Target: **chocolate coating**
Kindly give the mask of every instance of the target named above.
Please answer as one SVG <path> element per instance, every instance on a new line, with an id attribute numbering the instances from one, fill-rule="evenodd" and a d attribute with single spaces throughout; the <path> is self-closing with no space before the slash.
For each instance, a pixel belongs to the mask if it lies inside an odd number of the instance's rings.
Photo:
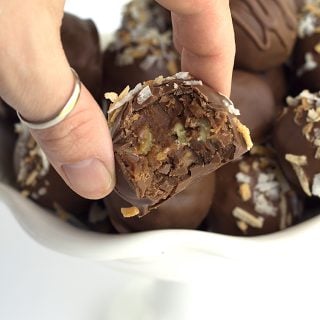
<path id="1" fill-rule="evenodd" d="M 207 214 L 211 205 L 214 189 L 214 174 L 209 175 L 201 178 L 193 183 L 183 191 L 162 204 L 158 208 L 153 210 L 147 215 L 140 218 L 138 217 L 125 218 L 121 213 L 121 208 L 130 207 L 130 203 L 127 202 L 120 197 L 114 192 L 109 196 L 104 199 L 106 206 L 111 218 L 112 223 L 118 232 L 122 233 L 131 232 L 161 229 L 175 228 L 194 229 L 199 226 Z"/>
<path id="2" fill-rule="evenodd" d="M 289 89 L 289 84 L 287 78 L 285 68 L 282 66 L 278 66 L 280 67 L 273 68 L 261 74 L 262 79 L 267 83 L 273 93 L 274 99 L 277 106 L 282 105 L 284 104 L 286 96 L 288 95 Z"/>
<path id="3" fill-rule="evenodd" d="M 137 214 L 144 215 L 150 210 L 157 207 L 163 202 L 183 190 L 195 180 L 212 172 L 222 165 L 238 157 L 249 149 L 252 145 L 248 129 L 233 115 L 238 111 L 228 99 L 214 92 L 197 80 L 193 79 L 188 73 L 183 72 L 167 78 L 160 77 L 152 81 L 137 85 L 133 91 L 121 94 L 119 99 L 112 93 L 106 96 L 115 101 L 110 108 L 109 124 L 114 144 L 117 182 L 115 190 L 122 198 L 136 207 Z"/>
<path id="4" fill-rule="evenodd" d="M 207 220 L 208 230 L 229 235 L 246 236 L 262 235 L 284 229 L 291 225 L 298 220 L 302 211 L 302 204 L 297 195 L 290 187 L 283 176 L 270 150 L 260 146 L 254 146 L 250 153 L 244 155 L 242 159 L 233 162 L 216 171 L 216 192 L 214 196 L 212 208 Z"/>
<path id="5" fill-rule="evenodd" d="M 277 152 L 281 166 L 283 169 L 287 178 L 301 193 L 305 193 L 308 196 L 315 196 L 320 197 L 320 110 L 319 106 L 320 102 L 320 93 L 312 94 L 307 91 L 303 91 L 300 95 L 294 98 L 290 97 L 287 100 L 289 105 L 275 125 L 273 136 L 273 144 Z"/>
<path id="6" fill-rule="evenodd" d="M 314 3 L 310 3 L 302 8 L 299 18 L 298 31 L 298 39 L 293 53 L 292 62 L 295 78 L 295 89 L 299 92 L 302 90 L 307 89 L 313 92 L 320 90 L 320 16 L 320 5 L 319 1 Z"/>
<path id="7" fill-rule="evenodd" d="M 0 119 L 0 146 L 1 144 L 0 161 L 1 166 L 0 169 L 0 182 L 7 183 L 7 184 L 14 185 L 15 178 L 14 174 L 12 156 L 15 143 L 16 137 L 14 133 L 13 128 L 8 122 Z"/>
<path id="8" fill-rule="evenodd" d="M 296 7 L 293 1 L 289 0 L 286 1 L 282 0 L 231 0 L 230 5 L 234 25 L 236 44 L 236 52 L 235 63 L 236 67 L 251 71 L 265 71 L 273 67 L 278 66 L 287 60 L 290 55 L 296 39 L 297 31 L 297 26 Z"/>
<path id="9" fill-rule="evenodd" d="M 14 154 L 14 166 L 18 188 L 24 196 L 28 197 L 41 206 L 61 212 L 66 211 L 73 214 L 83 214 L 87 212 L 92 202 L 79 196 L 70 189 L 49 163 L 45 155 L 30 134 L 27 128 L 22 125 L 18 126 L 19 137 L 16 144 Z"/>
<path id="10" fill-rule="evenodd" d="M 238 70 L 234 70 L 232 82 L 231 99 L 240 111 L 239 120 L 249 128 L 253 142 L 256 143 L 260 143 L 266 140 L 271 132 L 272 126 L 278 110 L 276 109 L 272 91 L 266 82 L 258 75 Z"/>
<path id="11" fill-rule="evenodd" d="M 85 20 L 65 12 L 62 22 L 61 31 L 61 39 L 66 56 L 70 64 L 77 72 L 81 80 L 97 101 L 100 101 L 102 97 L 102 54 L 100 48 L 99 36 L 95 25 L 93 21 L 89 19 Z"/>

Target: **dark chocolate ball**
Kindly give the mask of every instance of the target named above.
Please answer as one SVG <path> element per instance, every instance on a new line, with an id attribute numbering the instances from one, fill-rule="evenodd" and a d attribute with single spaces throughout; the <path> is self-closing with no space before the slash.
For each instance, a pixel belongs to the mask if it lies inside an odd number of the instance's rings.
<path id="1" fill-rule="evenodd" d="M 265 71 L 273 67 L 278 66 L 283 63 L 289 58 L 297 36 L 297 26 L 296 7 L 293 1 L 289 0 L 231 0 L 230 5 L 235 31 L 236 49 L 235 66 L 250 71 Z"/>
<path id="2" fill-rule="evenodd" d="M 238 70 L 234 70 L 232 82 L 231 99 L 240 111 L 239 120 L 249 128 L 253 142 L 256 143 L 260 143 L 266 140 L 271 132 L 272 126 L 277 113 L 277 109 L 275 103 L 272 91 L 266 82 L 259 75 Z"/>
<path id="3" fill-rule="evenodd" d="M 299 91 L 307 89 L 313 92 L 320 90 L 320 2 L 315 2 L 304 5 L 299 15 L 298 32 L 298 39 L 293 53 L 292 62 L 295 78 L 295 89 Z"/>
<path id="4" fill-rule="evenodd" d="M 174 196 L 146 215 L 140 218 L 136 216 L 134 217 L 124 217 L 121 213 L 121 209 L 130 207 L 130 203 L 127 202 L 120 197 L 114 192 L 109 196 L 104 199 L 112 223 L 117 230 L 119 232 L 123 233 L 133 231 L 141 231 L 173 228 L 194 229 L 199 226 L 207 214 L 211 205 L 214 189 L 214 174 L 211 174 L 194 182 L 182 192 Z"/>
<path id="5" fill-rule="evenodd" d="M 61 32 L 61 38 L 63 47 L 67 58 L 70 64 L 77 72 L 81 80 L 97 101 L 100 101 L 102 97 L 102 54 L 97 29 L 93 21 L 89 19 L 82 19 L 71 14 L 65 13 L 62 21 Z"/>
<path id="6" fill-rule="evenodd" d="M 250 153 L 244 155 L 242 159 L 233 162 L 216 171 L 216 190 L 211 211 L 208 216 L 207 221 L 207 229 L 211 231 L 230 235 L 249 236 L 260 235 L 270 233 L 284 229 L 296 222 L 299 218 L 302 211 L 302 204 L 283 176 L 275 160 L 274 155 L 271 150 L 261 146 L 254 146 Z"/>
<path id="7" fill-rule="evenodd" d="M 70 189 L 49 163 L 44 153 L 35 141 L 25 126 L 21 125 L 17 126 L 19 137 L 16 143 L 14 154 L 14 166 L 18 188 L 24 196 L 28 197 L 41 206 L 61 212 L 66 211 L 73 214 L 83 214 L 87 212 L 92 202 L 79 196 Z"/>
<path id="8" fill-rule="evenodd" d="M 181 72 L 173 76 L 165 78 L 159 77 L 154 80 L 139 84 L 131 91 L 125 91 L 118 96 L 114 93 L 107 93 L 105 97 L 113 101 L 110 107 L 108 120 L 114 145 L 117 180 L 115 190 L 123 199 L 132 204 L 133 208 L 127 215 L 132 215 L 132 211 L 141 216 L 183 190 L 195 180 L 212 172 L 222 165 L 240 156 L 250 148 L 252 144 L 248 129 L 240 122 L 236 116 L 239 112 L 228 98 L 214 92 L 186 72 Z"/>
<path id="9" fill-rule="evenodd" d="M 270 88 L 273 93 L 274 99 L 277 106 L 283 105 L 288 94 L 289 90 L 289 83 L 287 78 L 286 71 L 284 66 L 280 66 L 268 70 L 265 72 L 261 74 L 262 79 L 268 84 Z M 280 111 L 280 107 L 277 107 L 278 111 Z"/>
<path id="10" fill-rule="evenodd" d="M 312 94 L 306 90 L 301 92 L 296 98 L 288 97 L 288 106 L 278 121 L 276 122 L 273 134 L 273 144 L 279 158 L 280 163 L 284 171 L 286 176 L 293 185 L 300 191 L 304 193 L 309 197 L 313 196 L 320 197 L 320 93 Z"/>

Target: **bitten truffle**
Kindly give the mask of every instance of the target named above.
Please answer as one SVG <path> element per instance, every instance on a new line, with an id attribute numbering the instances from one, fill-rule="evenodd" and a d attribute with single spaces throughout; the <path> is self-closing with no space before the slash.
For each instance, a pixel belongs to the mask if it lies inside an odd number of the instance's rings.
<path id="1" fill-rule="evenodd" d="M 49 163 L 44 153 L 24 125 L 19 124 L 16 126 L 19 137 L 16 143 L 14 154 L 14 166 L 16 177 L 17 186 L 21 191 L 21 195 L 28 197 L 40 205 L 53 210 L 66 211 L 73 214 L 83 214 L 87 212 L 92 202 L 79 196 L 70 189 Z"/>
<path id="2" fill-rule="evenodd" d="M 253 142 L 256 143 L 260 143 L 266 140 L 271 133 L 272 126 L 277 114 L 277 110 L 271 89 L 267 83 L 259 75 L 238 70 L 234 70 L 232 82 L 231 99 L 240 111 L 239 120 L 249 128 Z"/>
<path id="3" fill-rule="evenodd" d="M 295 185 L 297 189 L 304 192 L 309 197 L 313 196 L 320 197 L 320 93 L 313 94 L 306 90 L 295 97 L 287 97 L 288 106 L 280 118 L 275 125 L 273 136 L 273 144 L 276 150 L 281 165 L 289 181 Z"/>
<path id="4" fill-rule="evenodd" d="M 120 196 L 134 207 L 136 215 L 142 216 L 176 194 L 182 191 L 192 182 L 212 172 L 222 165 L 240 156 L 252 146 L 249 130 L 238 119 L 235 115 L 239 113 L 230 100 L 223 96 L 214 92 L 186 72 L 181 72 L 169 78 L 158 77 L 154 80 L 139 84 L 130 92 L 128 88 L 119 95 L 109 92 L 105 96 L 113 102 L 110 107 L 108 120 L 114 145 L 117 181 L 115 190 Z"/>
<path id="5" fill-rule="evenodd" d="M 132 217 L 124 217 L 120 211 L 126 208 L 130 208 L 130 204 L 120 197 L 114 192 L 109 196 L 104 199 L 108 213 L 109 213 L 111 222 L 117 231 L 121 233 L 172 228 L 195 229 L 199 226 L 206 216 L 211 206 L 214 190 L 214 173 L 201 178 L 193 183 L 183 191 L 166 201 L 157 208 L 153 210 L 148 214 L 140 218 L 136 216 Z"/>
<path id="6" fill-rule="evenodd" d="M 312 92 L 320 90 L 320 1 L 309 2 L 303 6 L 299 16 L 298 33 L 298 40 L 296 44 L 294 52 L 293 51 L 292 65 L 294 69 L 296 80 L 295 85 L 295 89 L 299 91 L 306 89 L 310 90 Z"/>
<path id="7" fill-rule="evenodd" d="M 283 176 L 276 162 L 274 155 L 272 151 L 262 146 L 254 146 L 250 152 L 242 157 L 241 159 L 231 163 L 216 171 L 216 192 L 214 196 L 212 208 L 207 219 L 208 230 L 211 231 L 230 235 L 247 236 L 261 235 L 284 229 L 291 225 L 298 220 L 302 211 L 302 204 Z"/>
<path id="8" fill-rule="evenodd" d="M 296 7 L 293 1 L 289 0 L 230 0 L 230 7 L 234 25 L 236 44 L 236 49 L 235 66 L 250 71 L 265 71 L 270 68 L 278 66 L 283 63 L 289 58 L 297 36 L 297 26 Z"/>

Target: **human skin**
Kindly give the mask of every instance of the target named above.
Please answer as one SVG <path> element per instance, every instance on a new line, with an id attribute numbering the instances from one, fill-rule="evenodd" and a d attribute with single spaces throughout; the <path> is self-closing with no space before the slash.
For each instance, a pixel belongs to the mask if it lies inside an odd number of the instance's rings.
<path id="1" fill-rule="evenodd" d="M 74 79 L 61 44 L 60 30 L 65 0 L 31 0 L 27 1 L 15 0 L 0 0 L 0 96 L 26 119 L 32 122 L 41 122 L 52 118 L 59 112 L 70 96 L 73 89 Z M 103 113 L 88 90 L 82 85 L 79 99 L 73 111 L 61 122 L 53 127 L 43 130 L 31 130 L 32 134 L 44 151 L 52 165 L 70 187 L 81 196 L 92 199 L 102 198 L 111 192 L 115 184 L 114 163 L 111 137 Z M 182 57 L 182 70 L 188 71 L 214 89 L 229 96 L 235 50 L 233 30 L 228 0 L 158 0 L 160 4 L 172 11 L 174 42 Z"/>

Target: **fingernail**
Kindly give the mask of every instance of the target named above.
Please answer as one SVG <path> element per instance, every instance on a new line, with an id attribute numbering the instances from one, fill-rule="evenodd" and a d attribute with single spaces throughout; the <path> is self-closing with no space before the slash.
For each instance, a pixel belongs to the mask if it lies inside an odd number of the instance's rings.
<path id="1" fill-rule="evenodd" d="M 113 179 L 106 167 L 100 160 L 94 158 L 92 159 L 84 160 L 76 163 L 70 164 L 65 164 L 61 166 L 73 190 L 81 195 L 81 196 L 93 199 L 101 198 L 107 195 L 111 191 L 113 184 Z"/>

